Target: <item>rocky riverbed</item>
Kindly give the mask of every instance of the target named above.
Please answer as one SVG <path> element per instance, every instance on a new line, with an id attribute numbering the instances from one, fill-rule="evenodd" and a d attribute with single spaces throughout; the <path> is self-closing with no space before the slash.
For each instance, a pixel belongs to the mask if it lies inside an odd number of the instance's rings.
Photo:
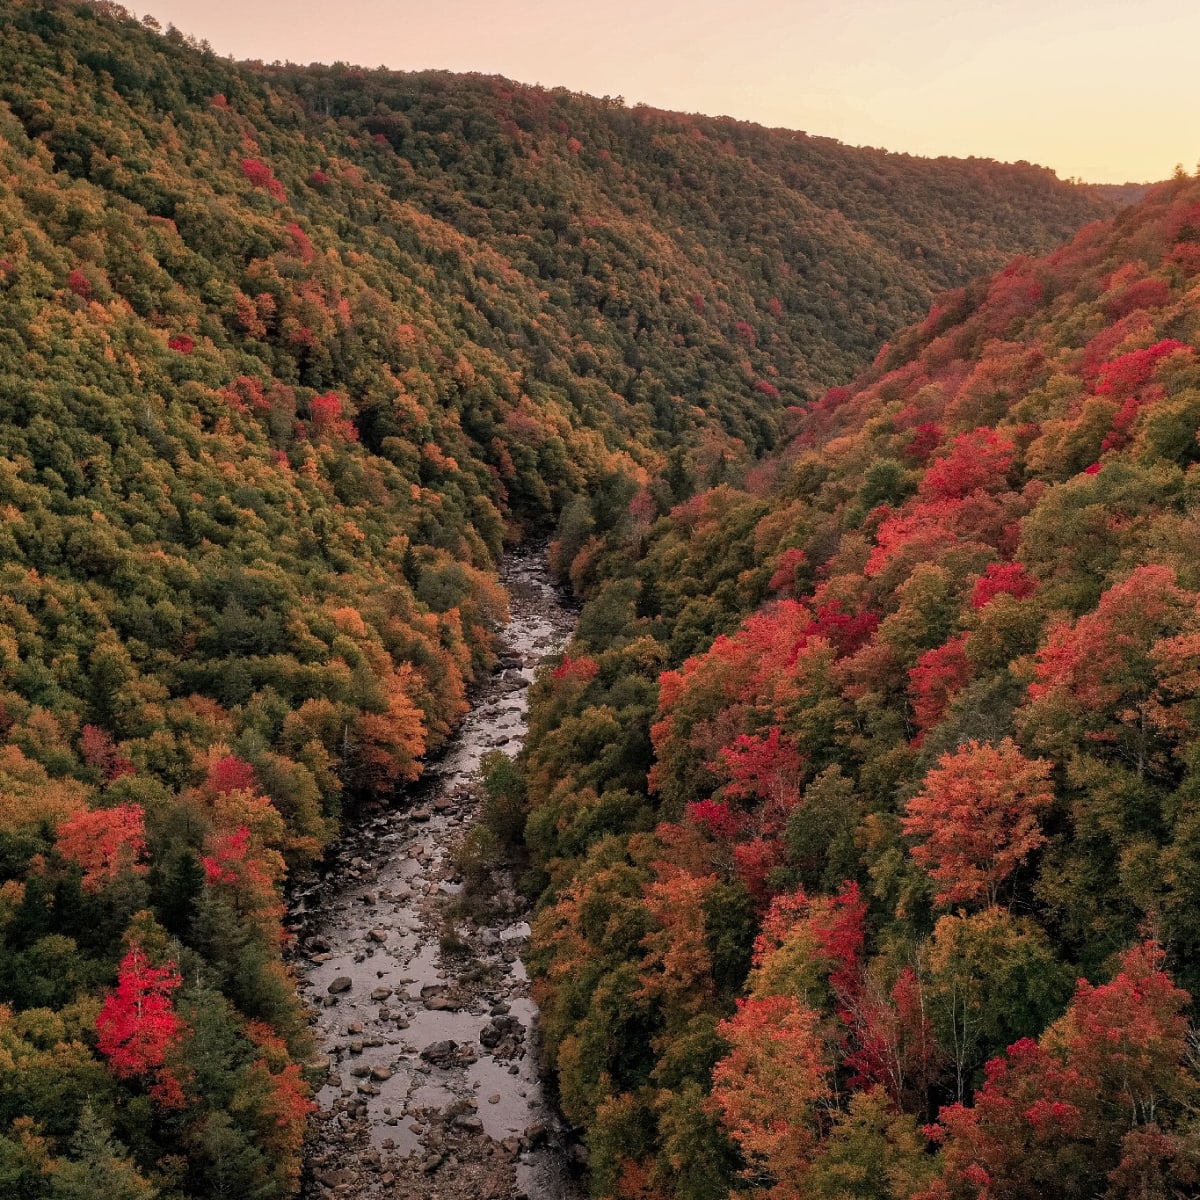
<path id="1" fill-rule="evenodd" d="M 575 619 L 549 584 L 541 555 L 527 550 L 513 555 L 504 572 L 511 612 L 497 668 L 444 756 L 429 769 L 425 782 L 393 810 L 362 823 L 338 848 L 323 879 L 293 896 L 294 968 L 312 1013 L 327 1072 L 319 1093 L 303 1187 L 307 1200 L 392 1198 L 408 1200 L 576 1200 L 580 1152 L 544 1095 L 537 1056 L 538 1019 L 522 957 L 529 931 L 525 905 L 504 868 L 492 873 L 482 903 L 466 904 L 454 851 L 478 815 L 477 779 L 481 758 L 492 749 L 516 755 L 526 731 L 527 691 L 540 658 L 563 647 Z"/>

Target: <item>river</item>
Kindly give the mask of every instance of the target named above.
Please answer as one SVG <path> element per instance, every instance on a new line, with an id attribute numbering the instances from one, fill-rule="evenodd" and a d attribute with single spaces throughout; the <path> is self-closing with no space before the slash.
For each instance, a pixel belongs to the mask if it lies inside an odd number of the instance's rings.
<path id="1" fill-rule="evenodd" d="M 537 1055 L 537 1015 L 522 957 L 529 931 L 527 909 L 506 871 L 495 876 L 482 922 L 469 914 L 452 850 L 478 818 L 476 784 L 481 758 L 493 748 L 515 756 L 526 734 L 528 688 L 539 660 L 565 646 L 575 620 L 549 582 L 543 554 L 523 548 L 508 558 L 501 575 L 510 598 L 510 620 L 501 638 L 500 666 L 479 693 L 455 737 L 419 784 L 395 808 L 359 824 L 335 849 L 320 880 L 293 895 L 291 922 L 297 937 L 293 965 L 325 1059 L 302 1191 L 307 1200 L 352 1197 L 356 1200 L 575 1200 L 584 1193 L 573 1176 L 570 1136 L 544 1094 Z"/>

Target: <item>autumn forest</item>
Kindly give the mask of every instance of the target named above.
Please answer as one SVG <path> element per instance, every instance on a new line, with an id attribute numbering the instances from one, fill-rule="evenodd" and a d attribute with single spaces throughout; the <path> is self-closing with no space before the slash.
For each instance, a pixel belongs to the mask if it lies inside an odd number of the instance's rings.
<path id="1" fill-rule="evenodd" d="M 11 0 L 0 9 L 0 1195 L 18 1200 L 270 1200 L 298 1195 L 321 1056 L 289 962 L 288 881 L 321 874 L 330 848 L 367 813 L 404 805 L 494 667 L 509 602 L 498 571 L 514 546 L 538 545 L 579 617 L 570 647 L 537 673 L 524 751 L 486 760 L 482 844 L 513 867 L 533 916 L 528 961 L 549 1088 L 581 1146 L 583 1185 L 599 1200 L 1171 1200 L 1200 1192 L 1200 698 L 1200 182 L 1183 173 L 1148 190 L 1081 186 L 1026 163 L 921 158 L 478 75 L 235 62 L 111 3 Z"/>

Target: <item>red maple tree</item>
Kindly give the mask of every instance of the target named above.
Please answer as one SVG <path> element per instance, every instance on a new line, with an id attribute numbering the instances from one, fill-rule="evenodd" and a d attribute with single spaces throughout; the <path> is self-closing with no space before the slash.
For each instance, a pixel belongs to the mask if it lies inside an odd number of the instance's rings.
<path id="1" fill-rule="evenodd" d="M 736 1014 L 718 1027 L 718 1034 L 731 1044 L 731 1052 L 713 1068 L 712 1104 L 748 1162 L 747 1175 L 755 1178 L 764 1167 L 776 1183 L 762 1193 L 774 1200 L 792 1200 L 800 1195 L 801 1182 L 809 1169 L 819 1130 L 819 1106 L 828 1094 L 828 1069 L 824 1062 L 818 1014 L 792 996 L 772 995 L 739 1000 Z"/>
<path id="2" fill-rule="evenodd" d="M 89 724 L 83 726 L 80 736 L 80 751 L 87 764 L 100 770 L 108 782 L 135 772 L 132 762 L 118 753 L 112 738 L 109 734 L 97 726 Z"/>
<path id="3" fill-rule="evenodd" d="M 920 486 L 920 497 L 930 500 L 960 499 L 979 488 L 1003 488 L 1012 462 L 1015 447 L 1011 441 L 991 428 L 981 427 L 970 432 L 959 435 L 952 444 L 949 454 L 931 464 L 922 479 Z"/>
<path id="4" fill-rule="evenodd" d="M 205 789 L 216 794 L 224 794 L 241 790 L 257 792 L 259 785 L 253 766 L 236 755 L 228 754 L 211 763 L 209 767 L 205 783 Z"/>
<path id="5" fill-rule="evenodd" d="M 148 868 L 139 862 L 146 852 L 145 813 L 141 805 L 123 805 L 108 809 L 99 809 L 82 812 L 61 823 L 57 829 L 57 849 L 62 858 L 81 867 L 83 871 L 81 886 L 85 892 L 96 893 L 106 884 L 126 872 L 143 875 Z"/>
<path id="6" fill-rule="evenodd" d="M 1024 564 L 1019 562 L 993 562 L 988 565 L 983 576 L 976 581 L 971 596 L 971 606 L 977 610 L 982 609 L 999 595 L 1006 594 L 1018 599 L 1026 598 L 1036 591 L 1037 583 L 1027 575 Z"/>
<path id="7" fill-rule="evenodd" d="M 924 734 L 942 719 L 951 700 L 971 680 L 972 666 L 966 654 L 967 634 L 960 634 L 943 645 L 923 653 L 909 673 L 909 691 L 912 702 L 914 718 L 921 731 L 913 744 L 920 744 Z"/>
<path id="8" fill-rule="evenodd" d="M 252 185 L 266 190 L 277 199 L 286 200 L 286 194 L 282 184 L 275 177 L 270 167 L 257 159 L 243 159 L 240 164 L 243 174 Z"/>
<path id="9" fill-rule="evenodd" d="M 134 943 L 119 965 L 116 989 L 108 995 L 96 1020 L 99 1051 L 107 1058 L 111 1072 L 120 1079 L 152 1078 L 150 1093 L 166 1108 L 180 1107 L 184 1101 L 181 1083 L 167 1064 L 170 1053 L 183 1037 L 185 1028 L 174 1010 L 172 994 L 182 983 L 176 963 L 169 961 L 159 968 L 150 964 L 141 946 Z"/>
<path id="10" fill-rule="evenodd" d="M 982 901 L 995 903 L 999 885 L 1045 841 L 1038 820 L 1038 810 L 1052 803 L 1053 793 L 1048 782 L 1051 764 L 1043 759 L 1027 760 L 1009 737 L 996 746 L 971 740 L 952 754 L 943 755 L 925 778 L 922 790 L 908 804 L 902 826 L 906 835 L 918 839 L 911 852 L 939 887 L 934 900 L 940 905 Z"/>

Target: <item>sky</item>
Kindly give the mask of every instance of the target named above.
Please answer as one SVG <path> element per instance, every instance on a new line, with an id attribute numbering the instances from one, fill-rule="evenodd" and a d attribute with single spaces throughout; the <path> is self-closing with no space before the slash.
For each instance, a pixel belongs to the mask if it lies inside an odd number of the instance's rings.
<path id="1" fill-rule="evenodd" d="M 1200 5 L 1192 0 L 654 0 L 155 0 L 147 7 L 128 5 L 238 58 L 481 72 L 676 110 L 730 116 L 913 154 L 968 156 L 1036 162 L 1092 183 L 1165 179 L 1180 162 L 1191 173 L 1200 157 L 1200 71 L 1196 67 Z"/>

